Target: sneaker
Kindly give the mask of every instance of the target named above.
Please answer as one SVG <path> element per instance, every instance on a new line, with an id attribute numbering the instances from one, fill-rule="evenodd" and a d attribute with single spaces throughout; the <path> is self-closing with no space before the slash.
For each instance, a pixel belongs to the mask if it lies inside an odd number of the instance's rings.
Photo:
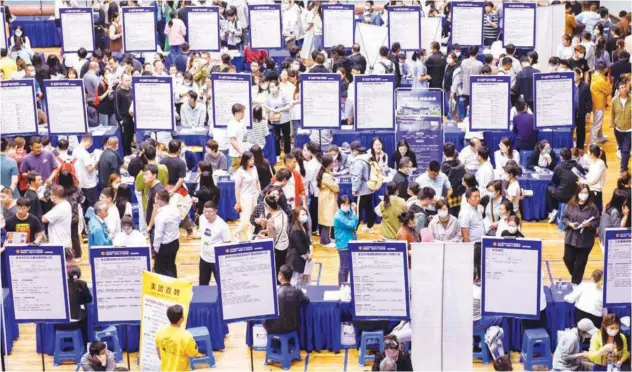
<path id="1" fill-rule="evenodd" d="M 619 150 L 617 150 L 616 154 L 617 158 L 621 159 L 621 151 Z"/>
<path id="2" fill-rule="evenodd" d="M 362 232 L 365 233 L 369 233 L 370 229 L 369 228 L 365 226 L 364 228 L 363 226 Z"/>
<path id="3" fill-rule="evenodd" d="M 608 140 L 608 136 L 604 135 L 603 137 L 597 139 L 597 143 L 601 144 L 602 143 L 606 142 Z"/>
<path id="4" fill-rule="evenodd" d="M 556 217 L 558 213 L 558 211 L 556 210 L 554 210 L 550 212 L 548 216 L 548 223 L 550 224 L 554 223 Z"/>
<path id="5" fill-rule="evenodd" d="M 322 247 L 325 248 L 334 248 L 336 247 L 335 242 L 331 242 L 331 243 L 324 245 L 321 244 Z"/>
<path id="6" fill-rule="evenodd" d="M 375 233 L 375 230 L 372 228 L 364 227 L 363 230 L 364 233 L 368 233 L 371 234 Z"/>

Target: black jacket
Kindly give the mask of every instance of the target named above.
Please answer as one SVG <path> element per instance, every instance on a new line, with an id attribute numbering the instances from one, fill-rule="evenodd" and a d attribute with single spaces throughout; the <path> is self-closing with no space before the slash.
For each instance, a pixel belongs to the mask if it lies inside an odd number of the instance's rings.
<path id="1" fill-rule="evenodd" d="M 538 163 L 541 152 L 538 148 L 535 148 L 531 154 L 527 165 L 527 169 L 531 170 L 535 170 L 535 167 L 538 166 Z M 550 154 L 552 162 L 551 160 L 551 162 L 546 168 L 550 170 L 554 170 L 557 164 L 557 156 L 554 150 L 552 148 Z"/>
<path id="2" fill-rule="evenodd" d="M 399 167 L 399 161 L 401 160 L 402 156 L 397 149 L 396 149 L 394 153 L 391 156 L 391 168 L 396 169 L 400 168 Z M 417 164 L 416 155 L 412 150 L 408 150 L 406 154 L 404 155 L 407 157 L 411 160 L 413 168 L 417 168 Z"/>
<path id="3" fill-rule="evenodd" d="M 396 195 L 406 200 L 410 197 L 409 196 L 407 192 L 408 188 L 408 175 L 401 172 L 402 171 L 397 171 L 392 180 L 397 186 L 398 190 L 398 194 Z"/>
<path id="4" fill-rule="evenodd" d="M 440 52 L 437 52 L 429 56 L 425 63 L 427 69 L 427 73 L 431 78 L 429 85 L 430 88 L 442 88 L 444 75 L 447 64 L 445 55 Z"/>
<path id="5" fill-rule="evenodd" d="M 194 195 L 198 198 L 196 205 L 196 214 L 202 215 L 204 210 L 204 204 L 208 201 L 212 201 L 217 204 L 219 202 L 221 191 L 216 185 L 212 188 L 206 187 L 201 187 L 196 191 Z"/>
<path id="6" fill-rule="evenodd" d="M 401 76 L 402 78 L 401 72 L 399 66 L 399 60 L 398 55 L 394 55 L 393 53 L 390 53 L 388 57 L 391 62 L 393 63 L 395 72 L 396 87 L 399 87 L 401 84 Z"/>
<path id="7" fill-rule="evenodd" d="M 598 209 L 593 203 L 581 205 L 574 203 L 568 205 L 562 217 L 562 222 L 564 226 L 565 236 L 565 243 L 576 248 L 592 248 L 594 244 L 596 232 L 600 222 L 600 215 Z M 576 230 L 569 226 L 569 224 L 574 222 L 580 224 L 593 216 L 593 218 L 588 227 L 582 230 L 578 229 Z"/>
<path id="8" fill-rule="evenodd" d="M 308 72 L 311 73 L 331 73 L 331 71 L 322 65 L 316 64 L 317 65 L 313 65 Z"/>
<path id="9" fill-rule="evenodd" d="M 575 89 L 579 89 L 579 95 L 578 99 L 579 103 L 577 108 L 579 117 L 585 117 L 588 113 L 592 112 L 592 99 L 589 85 L 582 81 Z"/>
<path id="10" fill-rule="evenodd" d="M 311 241 L 304 230 L 300 229 L 294 229 L 290 231 L 289 240 L 289 246 L 286 258 L 286 264 L 290 264 L 293 268 L 294 272 L 300 273 L 304 272 L 306 260 L 300 256 L 308 254 Z"/>
<path id="11" fill-rule="evenodd" d="M 298 331 L 300 328 L 300 308 L 309 304 L 310 300 L 301 290 L 292 286 L 288 282 L 279 286 L 277 295 L 278 297 L 278 303 L 279 315 L 278 319 L 266 320 L 262 323 L 268 334 L 280 334 Z"/>
<path id="12" fill-rule="evenodd" d="M 367 63 L 366 59 L 362 54 L 358 53 L 357 54 L 353 54 L 348 57 L 349 61 L 350 59 L 351 65 L 352 67 L 357 64 L 360 68 L 360 70 L 361 74 L 365 74 Z"/>
<path id="13" fill-rule="evenodd" d="M 86 318 L 86 310 L 82 309 L 82 305 L 84 306 L 92 302 L 93 298 L 91 293 L 87 286 L 86 282 L 82 280 L 78 279 L 68 280 L 68 291 L 69 303 L 71 319 L 81 320 Z"/>
<path id="14" fill-rule="evenodd" d="M 464 186 L 462 184 L 463 178 L 466 173 L 465 165 L 458 159 L 453 160 L 447 160 L 442 163 L 441 168 L 441 172 L 447 175 L 452 189 L 453 191 L 453 195 L 456 196 L 462 195 L 466 191 Z"/>
<path id="15" fill-rule="evenodd" d="M 558 200 L 566 202 L 572 198 L 576 191 L 578 178 L 572 171 L 573 168 L 577 168 L 580 173 L 585 173 L 583 168 L 573 160 L 566 160 L 568 161 L 563 161 L 555 167 L 552 179 L 552 184 L 556 187 L 556 191 L 555 195 Z"/>
<path id="16" fill-rule="evenodd" d="M 410 354 L 407 352 L 400 351 L 398 357 L 397 362 L 396 360 L 397 371 L 413 371 L 412 362 Z M 371 371 L 380 371 L 380 364 L 385 357 L 385 353 L 381 352 L 375 355 L 374 363 Z"/>
<path id="17" fill-rule="evenodd" d="M 97 166 L 99 174 L 99 184 L 103 187 L 109 184 L 109 178 L 111 174 L 120 174 L 120 168 L 123 164 L 123 160 L 119 154 L 119 153 L 112 150 L 108 148 L 104 151 L 102 153 L 99 159 Z"/>
<path id="18" fill-rule="evenodd" d="M 525 102 L 533 102 L 533 77 L 535 73 L 540 73 L 540 71 L 530 66 L 526 66 L 517 74 L 515 84 L 511 90 L 512 94 L 518 95 L 523 95 Z"/>

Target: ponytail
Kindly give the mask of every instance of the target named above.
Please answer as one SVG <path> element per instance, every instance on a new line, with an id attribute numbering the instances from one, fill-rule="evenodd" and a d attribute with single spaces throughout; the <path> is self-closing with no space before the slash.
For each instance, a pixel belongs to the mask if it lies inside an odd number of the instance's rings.
<path id="1" fill-rule="evenodd" d="M 328 167 L 332 164 L 334 159 L 332 155 L 326 154 L 322 156 L 322 160 L 321 167 L 318 172 L 316 180 L 317 182 L 317 187 L 320 188 L 322 183 L 322 179 L 324 174 L 327 170 Z"/>
<path id="2" fill-rule="evenodd" d="M 173 25 L 173 19 L 176 18 L 177 18 L 177 13 L 173 11 L 171 11 L 170 14 L 170 19 L 168 23 L 169 27 L 172 27 Z"/>
<path id="3" fill-rule="evenodd" d="M 391 196 L 396 194 L 398 190 L 397 184 L 393 182 L 389 182 L 387 185 L 386 190 L 384 197 L 384 203 L 385 207 L 389 207 L 391 204 L 390 196 L 391 198 Z"/>

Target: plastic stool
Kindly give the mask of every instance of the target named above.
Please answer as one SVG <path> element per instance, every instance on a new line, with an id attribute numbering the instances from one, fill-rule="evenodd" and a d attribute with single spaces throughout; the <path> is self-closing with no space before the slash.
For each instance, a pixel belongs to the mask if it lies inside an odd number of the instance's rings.
<path id="1" fill-rule="evenodd" d="M 301 360 L 300 351 L 300 347 L 297 332 L 291 332 L 284 334 L 267 334 L 267 340 L 266 355 L 264 365 L 268 365 L 268 361 L 277 362 L 281 363 L 282 370 L 289 370 L 291 366 L 291 362 L 296 359 Z M 272 347 L 273 340 L 278 340 L 281 344 L 281 350 Z M 293 340 L 294 344 L 291 349 L 290 340 Z"/>
<path id="2" fill-rule="evenodd" d="M 552 369 L 552 363 L 551 346 L 549 336 L 545 330 L 541 328 L 536 329 L 529 329 L 524 331 L 522 345 L 521 358 L 520 358 L 524 365 L 524 370 L 532 370 L 534 365 L 546 365 L 549 369 Z M 533 356 L 536 352 L 540 353 L 539 357 Z"/>
<path id="3" fill-rule="evenodd" d="M 375 359 L 375 355 L 367 355 L 367 346 L 369 340 L 375 340 L 378 342 L 379 350 L 380 352 L 384 352 L 384 336 L 383 331 L 379 331 L 367 332 L 366 331 L 361 333 L 361 340 L 359 354 L 359 364 L 361 368 L 365 366 L 366 361 L 371 361 Z"/>
<path id="4" fill-rule="evenodd" d="M 482 360 L 484 364 L 489 364 L 490 360 L 490 354 L 487 345 L 485 341 L 485 337 L 486 331 L 484 330 L 473 331 L 474 342 L 476 343 L 477 336 L 480 340 L 480 352 L 473 352 L 473 357 Z"/>
<path id="5" fill-rule="evenodd" d="M 66 331 L 60 330 L 56 330 L 55 335 L 55 341 L 54 358 L 53 362 L 54 366 L 58 366 L 63 360 L 72 360 L 79 365 L 83 354 L 83 342 L 81 330 L 72 330 Z M 66 344 L 62 346 L 62 342 L 66 339 L 73 339 L 70 345 Z M 73 350 L 67 351 L 64 350 L 63 346 L 71 346 Z"/>
<path id="6" fill-rule="evenodd" d="M 192 371 L 196 365 L 203 364 L 208 364 L 212 368 L 216 368 L 216 363 L 210 339 L 210 335 L 207 327 L 204 326 L 200 327 L 196 327 L 187 329 L 191 334 L 198 345 L 198 350 L 202 349 L 207 356 L 196 358 L 190 358 L 190 365 Z M 201 347 L 203 343 L 203 348 Z"/>
<path id="7" fill-rule="evenodd" d="M 100 331 L 95 331 L 95 339 L 99 341 L 104 342 L 108 345 L 108 349 L 113 348 L 113 350 L 109 350 L 114 352 L 116 362 L 119 363 L 123 362 L 123 353 L 120 344 L 118 336 L 118 331 L 116 326 L 112 325 Z"/>
<path id="8" fill-rule="evenodd" d="M 565 226 L 564 225 L 562 222 L 562 217 L 565 212 L 567 205 L 566 203 L 559 203 L 558 208 L 558 213 L 556 217 L 556 222 L 559 231 L 564 231 Z"/>

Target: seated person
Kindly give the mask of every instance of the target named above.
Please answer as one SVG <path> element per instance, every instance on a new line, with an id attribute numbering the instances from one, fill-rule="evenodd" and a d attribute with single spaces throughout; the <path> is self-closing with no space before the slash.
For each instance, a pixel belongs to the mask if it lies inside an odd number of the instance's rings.
<path id="1" fill-rule="evenodd" d="M 225 154 L 219 151 L 219 146 L 217 141 L 212 139 L 207 141 L 205 148 L 206 152 L 203 160 L 209 162 L 214 170 L 220 170 L 227 171 L 228 167 L 227 159 Z"/>
<path id="2" fill-rule="evenodd" d="M 511 139 L 508 137 L 503 137 L 499 145 L 499 150 L 494 151 L 495 170 L 502 170 L 505 166 L 509 160 L 514 160 L 518 164 L 520 164 L 520 155 L 518 151 L 514 149 Z"/>
<path id="3" fill-rule="evenodd" d="M 126 216 L 121 219 L 121 231 L 116 234 L 113 240 L 113 245 L 119 247 L 126 247 L 145 246 L 147 243 L 147 241 L 143 234 L 135 228 L 133 220 L 131 216 Z"/>
<path id="4" fill-rule="evenodd" d="M 524 236 L 520 230 L 520 219 L 519 217 L 514 215 L 515 216 L 509 216 L 506 221 L 507 221 L 507 228 L 500 233 L 501 237 L 507 237 L 524 238 Z"/>
<path id="5" fill-rule="evenodd" d="M 88 352 L 83 355 L 81 359 L 80 365 L 83 371 L 114 371 L 116 367 L 115 357 L 113 353 L 107 349 L 106 344 L 100 341 L 94 341 L 90 343 Z"/>
<path id="6" fill-rule="evenodd" d="M 526 168 L 530 170 L 534 170 L 538 173 L 540 169 L 547 169 L 553 171 L 557 163 L 557 157 L 551 146 L 547 140 L 541 140 L 536 144 L 535 148 L 531 154 Z"/>
<path id="7" fill-rule="evenodd" d="M 396 365 L 396 371 L 413 371 L 412 361 L 409 353 L 404 351 L 400 348 L 400 344 L 396 336 L 390 335 L 385 336 L 384 342 L 384 353 L 376 353 L 372 370 L 373 371 L 378 371 L 382 370 L 380 367 L 384 359 L 389 359 L 395 361 Z"/>
<path id="8" fill-rule="evenodd" d="M 282 265 L 279 270 L 278 279 L 280 283 L 277 295 L 278 301 L 279 317 L 275 319 L 264 320 L 263 325 L 268 334 L 283 334 L 293 332 L 298 332 L 300 328 L 300 308 L 307 305 L 310 300 L 300 289 L 293 287 L 290 283 L 293 273 L 292 267 L 287 265 Z"/>
<path id="9" fill-rule="evenodd" d="M 391 156 L 390 166 L 393 170 L 398 168 L 400 159 L 404 157 L 408 157 L 412 163 L 411 171 L 414 172 L 417 168 L 417 164 L 416 157 L 415 153 L 411 150 L 409 145 L 406 140 L 400 140 L 397 145 L 397 149 Z"/>
<path id="10" fill-rule="evenodd" d="M 592 272 L 592 281 L 583 282 L 573 288 L 573 292 L 565 296 L 564 301 L 575 304 L 575 320 L 577 324 L 584 319 L 589 319 L 597 328 L 601 327 L 604 313 L 603 304 L 603 293 L 602 284 L 603 270 L 597 269 Z"/>
<path id="11" fill-rule="evenodd" d="M 560 151 L 561 161 L 555 168 L 551 182 L 547 187 L 546 198 L 547 209 L 550 210 L 548 223 L 553 223 L 558 213 L 558 207 L 559 203 L 566 203 L 576 194 L 578 178 L 573 169 L 583 174 L 584 168 L 572 159 L 572 152 L 568 148 L 564 148 Z"/>
<path id="12" fill-rule="evenodd" d="M 583 362 L 580 358 L 588 358 L 588 352 L 582 352 L 581 347 L 582 341 L 592 337 L 598 330 L 592 322 L 588 319 L 583 319 L 578 322 L 577 327 L 558 332 L 557 346 L 553 355 L 553 370 L 559 371 L 574 370 L 592 370 L 592 365 L 588 366 L 589 362 Z"/>
<path id="13" fill-rule="evenodd" d="M 507 199 L 503 198 L 503 199 L 499 207 L 499 218 L 495 234 L 496 237 L 501 237 L 502 232 L 508 230 L 508 217 L 515 216 L 515 212 L 513 210 L 513 204 Z"/>
<path id="14" fill-rule="evenodd" d="M 348 155 L 340 150 L 337 145 L 333 144 L 328 147 L 328 152 L 334 159 L 333 167 L 332 172 L 334 176 L 341 176 L 345 175 L 349 173 L 350 162 L 348 160 Z"/>
<path id="15" fill-rule="evenodd" d="M 494 360 L 493 365 L 495 371 L 513 371 L 513 368 L 511 360 L 509 355 L 502 355 Z"/>
<path id="16" fill-rule="evenodd" d="M 620 370 L 621 365 L 629 358 L 629 354 L 626 336 L 621 331 L 621 322 L 619 318 L 616 314 L 608 314 L 603 319 L 602 325 L 599 331 L 594 334 L 591 339 L 590 348 L 588 354 L 588 359 L 596 365 L 594 370 L 606 370 L 609 360 L 618 368 L 615 370 Z"/>

